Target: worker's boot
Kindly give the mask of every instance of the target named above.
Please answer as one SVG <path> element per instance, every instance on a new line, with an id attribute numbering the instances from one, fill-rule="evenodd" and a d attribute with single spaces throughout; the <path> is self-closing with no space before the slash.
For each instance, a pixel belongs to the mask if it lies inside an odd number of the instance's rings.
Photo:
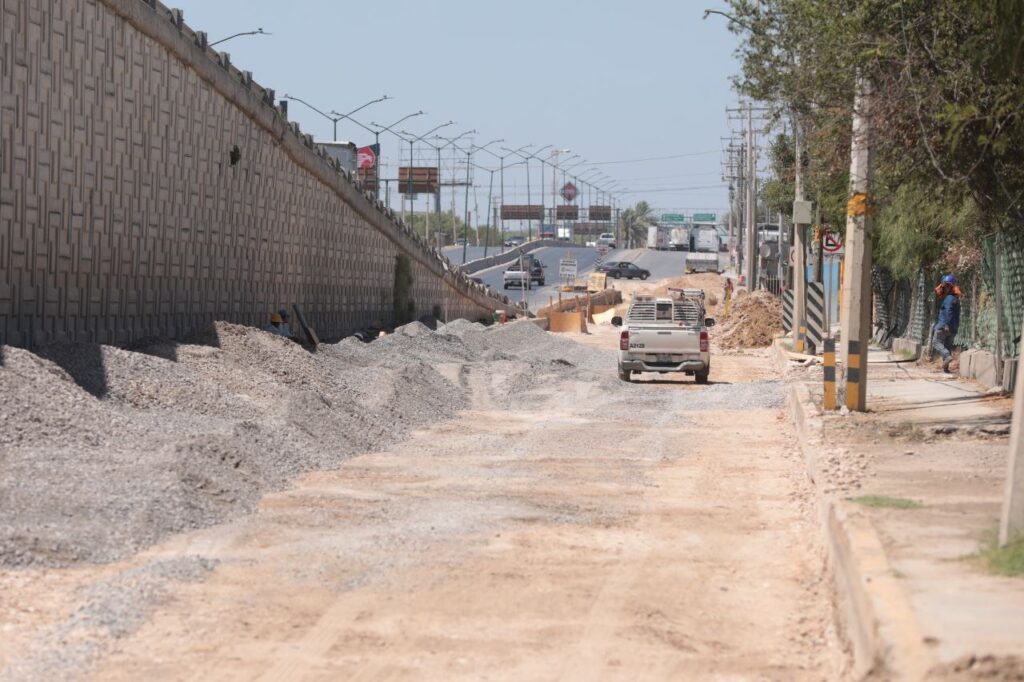
<path id="1" fill-rule="evenodd" d="M 944 373 L 950 373 L 950 366 L 952 359 L 951 355 L 950 357 L 946 357 L 943 361 L 942 366 Z"/>

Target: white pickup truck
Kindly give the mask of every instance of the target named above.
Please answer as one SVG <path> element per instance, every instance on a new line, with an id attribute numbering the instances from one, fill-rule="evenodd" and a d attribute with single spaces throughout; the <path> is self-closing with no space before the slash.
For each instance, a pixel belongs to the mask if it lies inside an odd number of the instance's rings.
<path id="1" fill-rule="evenodd" d="M 710 360 L 708 328 L 714 325 L 713 318 L 705 318 L 704 293 L 699 289 L 672 290 L 673 297 L 636 296 L 630 306 L 625 319 L 614 317 L 611 324 L 621 326 L 618 367 L 619 379 L 629 382 L 633 374 L 644 372 L 680 372 L 694 376 L 697 383 L 708 383 L 710 371 Z"/>

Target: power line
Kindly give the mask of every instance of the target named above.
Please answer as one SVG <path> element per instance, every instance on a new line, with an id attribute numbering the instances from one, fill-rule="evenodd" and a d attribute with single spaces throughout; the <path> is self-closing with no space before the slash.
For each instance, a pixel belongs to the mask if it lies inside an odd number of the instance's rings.
<path id="1" fill-rule="evenodd" d="M 607 165 L 614 164 L 637 163 L 653 161 L 666 160 L 715 154 L 721 154 L 721 149 L 689 153 L 664 156 L 633 159 L 618 160 L 591 162 L 588 165 Z"/>

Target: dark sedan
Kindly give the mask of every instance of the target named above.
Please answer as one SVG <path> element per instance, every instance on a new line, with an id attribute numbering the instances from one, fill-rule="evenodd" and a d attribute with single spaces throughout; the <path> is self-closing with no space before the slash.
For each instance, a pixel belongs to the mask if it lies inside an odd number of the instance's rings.
<path id="1" fill-rule="evenodd" d="M 622 278 L 631 279 L 638 278 L 642 280 L 649 279 L 651 272 L 632 263 L 624 261 L 605 265 L 608 266 L 603 270 L 610 278 Z"/>
<path id="2" fill-rule="evenodd" d="M 596 266 L 595 271 L 598 272 L 608 272 L 610 268 L 611 270 L 618 266 L 619 263 L 616 261 L 608 261 L 600 264 Z"/>

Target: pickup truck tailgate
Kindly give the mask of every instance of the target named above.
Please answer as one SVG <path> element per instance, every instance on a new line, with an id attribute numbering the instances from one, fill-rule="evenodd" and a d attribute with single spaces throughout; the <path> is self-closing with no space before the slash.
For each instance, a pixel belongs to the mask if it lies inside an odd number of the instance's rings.
<path id="1" fill-rule="evenodd" d="M 685 327 L 662 325 L 648 327 L 641 327 L 631 326 L 629 330 L 629 353 L 636 356 L 645 355 L 667 355 L 696 354 L 700 353 L 700 331 L 691 327 Z"/>

